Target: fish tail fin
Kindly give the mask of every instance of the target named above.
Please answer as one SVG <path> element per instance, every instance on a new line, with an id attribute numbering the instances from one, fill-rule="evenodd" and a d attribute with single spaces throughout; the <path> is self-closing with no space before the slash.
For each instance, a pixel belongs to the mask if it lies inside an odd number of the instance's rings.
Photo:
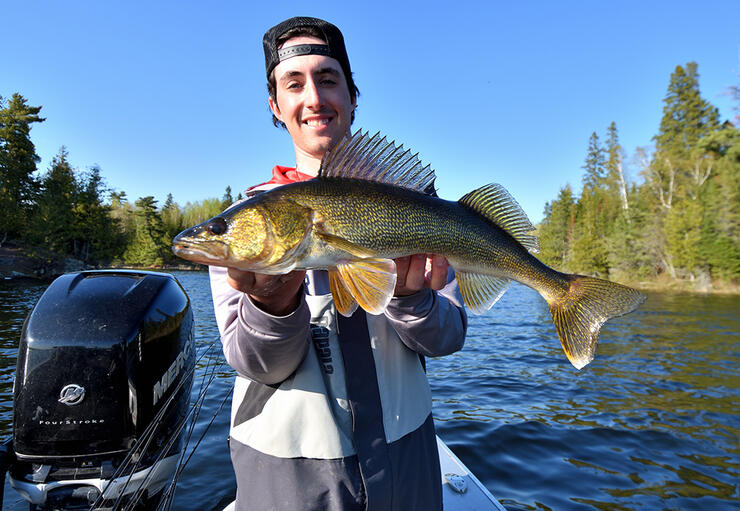
<path id="1" fill-rule="evenodd" d="M 559 296 L 551 297 L 547 300 L 563 349 L 573 366 L 580 370 L 594 358 L 600 328 L 609 319 L 632 312 L 647 298 L 644 294 L 632 288 L 604 280 L 580 275 L 564 275 L 567 280 L 567 289 Z"/>

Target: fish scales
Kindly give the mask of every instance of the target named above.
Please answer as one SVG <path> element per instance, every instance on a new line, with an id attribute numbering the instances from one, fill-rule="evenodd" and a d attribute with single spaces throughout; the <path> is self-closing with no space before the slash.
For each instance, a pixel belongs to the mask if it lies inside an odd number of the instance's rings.
<path id="1" fill-rule="evenodd" d="M 532 256 L 506 232 L 480 216 L 469 211 L 457 203 L 381 183 L 347 179 L 325 179 L 292 184 L 286 186 L 276 194 L 275 200 L 286 199 L 318 212 L 325 218 L 328 229 L 333 233 L 364 247 L 371 248 L 379 256 L 394 258 L 418 253 L 443 254 L 457 269 L 465 269 L 504 276 L 519 275 L 531 285 L 542 280 L 541 274 L 546 271 L 551 279 L 556 274 Z"/>

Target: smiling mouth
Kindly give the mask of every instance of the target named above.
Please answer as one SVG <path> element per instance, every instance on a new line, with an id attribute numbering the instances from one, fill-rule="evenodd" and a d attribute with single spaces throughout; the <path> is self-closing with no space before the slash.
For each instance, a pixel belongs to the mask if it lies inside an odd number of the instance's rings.
<path id="1" fill-rule="evenodd" d="M 311 119 L 303 121 L 304 124 L 310 127 L 322 127 L 327 125 L 331 122 L 332 118 L 323 118 L 321 119 Z"/>

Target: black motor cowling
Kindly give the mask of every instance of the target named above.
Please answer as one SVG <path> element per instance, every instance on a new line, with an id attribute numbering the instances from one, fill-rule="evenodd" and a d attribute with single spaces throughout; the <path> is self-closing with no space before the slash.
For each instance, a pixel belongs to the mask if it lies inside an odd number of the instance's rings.
<path id="1" fill-rule="evenodd" d="M 117 467 L 155 419 L 158 427 L 145 452 L 137 455 L 140 468 L 151 466 L 160 456 L 164 447 L 170 447 L 188 408 L 194 363 L 193 318 L 188 296 L 173 276 L 161 273 L 105 270 L 73 273 L 61 276 L 48 287 L 25 322 L 19 346 L 14 393 L 14 450 L 18 461 L 11 469 L 11 477 L 23 487 L 25 482 L 31 484 L 111 477 Z"/>

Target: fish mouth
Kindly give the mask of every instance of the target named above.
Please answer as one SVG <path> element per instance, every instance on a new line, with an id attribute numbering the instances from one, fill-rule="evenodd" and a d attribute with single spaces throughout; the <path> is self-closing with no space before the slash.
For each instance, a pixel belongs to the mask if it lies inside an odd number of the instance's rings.
<path id="1" fill-rule="evenodd" d="M 224 265 L 228 259 L 230 254 L 229 246 L 222 242 L 214 240 L 206 242 L 200 240 L 184 238 L 176 238 L 173 242 L 172 249 L 173 253 L 177 256 L 184 259 L 203 264 L 218 265 Z"/>

